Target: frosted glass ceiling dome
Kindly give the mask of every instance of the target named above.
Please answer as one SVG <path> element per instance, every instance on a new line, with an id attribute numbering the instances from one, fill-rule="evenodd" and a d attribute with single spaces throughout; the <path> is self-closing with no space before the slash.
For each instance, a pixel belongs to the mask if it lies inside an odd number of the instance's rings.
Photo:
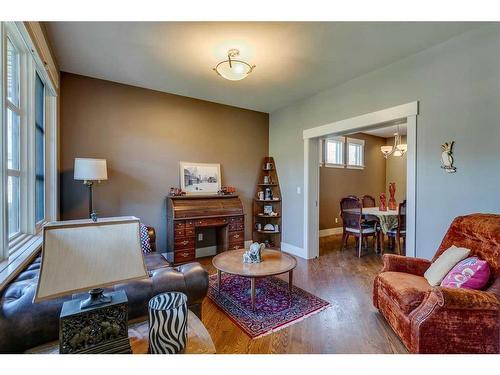
<path id="1" fill-rule="evenodd" d="M 251 65 L 244 61 L 236 59 L 234 58 L 239 56 L 239 50 L 235 49 L 230 49 L 228 52 L 228 59 L 221 62 L 216 65 L 213 69 L 216 73 L 224 78 L 229 80 L 236 81 L 241 80 L 245 78 L 252 72 L 256 65 Z"/>

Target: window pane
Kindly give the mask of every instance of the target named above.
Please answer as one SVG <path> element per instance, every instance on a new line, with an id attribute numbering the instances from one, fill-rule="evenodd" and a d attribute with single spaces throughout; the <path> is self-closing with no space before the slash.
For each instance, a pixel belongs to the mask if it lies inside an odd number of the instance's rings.
<path id="1" fill-rule="evenodd" d="M 37 223 L 45 218 L 45 172 L 44 131 L 45 119 L 44 112 L 45 102 L 44 85 L 37 73 L 36 77 L 35 88 L 35 178 L 36 176 L 35 183 L 35 217 Z"/>
<path id="2" fill-rule="evenodd" d="M 19 86 L 20 78 L 19 57 L 19 53 L 9 39 L 7 37 L 7 99 L 17 106 L 19 106 Z"/>
<path id="3" fill-rule="evenodd" d="M 326 163 L 333 164 L 341 164 L 343 163 L 342 156 L 342 147 L 343 143 L 338 141 L 332 140 L 327 140 L 326 143 Z"/>
<path id="4" fill-rule="evenodd" d="M 7 193 L 8 197 L 8 232 L 10 237 L 14 234 L 18 233 L 20 230 L 20 192 L 19 177 L 15 176 L 8 176 L 8 189 Z"/>
<path id="5" fill-rule="evenodd" d="M 359 144 L 348 143 L 348 164 L 351 165 L 358 166 L 362 166 L 363 164 L 363 158 L 362 154 L 363 146 Z"/>
<path id="6" fill-rule="evenodd" d="M 14 169 L 18 170 L 20 165 L 20 119 L 18 114 L 7 108 L 7 169 Z"/>

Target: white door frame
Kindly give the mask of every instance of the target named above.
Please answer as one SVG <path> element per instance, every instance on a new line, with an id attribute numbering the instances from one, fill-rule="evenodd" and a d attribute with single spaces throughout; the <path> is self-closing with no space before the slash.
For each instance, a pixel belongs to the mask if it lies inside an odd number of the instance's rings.
<path id="1" fill-rule="evenodd" d="M 319 138 L 328 135 L 340 135 L 375 128 L 381 124 L 405 118 L 407 122 L 407 142 L 408 146 L 407 157 L 407 222 L 406 255 L 416 257 L 416 149 L 417 143 L 416 132 L 418 109 L 418 101 L 408 103 L 355 117 L 308 129 L 303 131 L 304 147 L 304 239 L 304 257 L 308 259 L 319 257 L 319 209 L 318 205 L 319 199 Z"/>

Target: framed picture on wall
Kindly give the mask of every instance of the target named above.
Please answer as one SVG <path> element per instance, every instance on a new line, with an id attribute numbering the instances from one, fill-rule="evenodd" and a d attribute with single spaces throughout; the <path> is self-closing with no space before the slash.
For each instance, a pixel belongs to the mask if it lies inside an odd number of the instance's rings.
<path id="1" fill-rule="evenodd" d="M 180 161 L 180 181 L 181 189 L 189 195 L 196 194 L 216 194 L 221 188 L 221 181 L 220 164 L 197 163 L 193 162 L 188 162 Z"/>

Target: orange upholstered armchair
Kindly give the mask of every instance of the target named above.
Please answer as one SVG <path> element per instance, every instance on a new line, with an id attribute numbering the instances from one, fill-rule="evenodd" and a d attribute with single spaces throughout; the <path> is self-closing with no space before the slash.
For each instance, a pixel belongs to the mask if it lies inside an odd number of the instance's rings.
<path id="1" fill-rule="evenodd" d="M 486 214 L 473 214 L 466 216 L 458 217 L 453 221 L 433 259 L 434 260 L 452 245 L 471 249 L 469 256 L 475 255 L 488 262 L 491 272 L 490 280 L 484 290 L 474 290 L 438 287 L 431 287 L 423 275 L 432 262 L 427 260 L 388 254 L 384 255 L 384 267 L 374 280 L 373 299 L 374 306 L 378 309 L 401 339 L 411 353 L 499 353 L 500 339 L 499 333 L 500 327 L 500 215 Z"/>

